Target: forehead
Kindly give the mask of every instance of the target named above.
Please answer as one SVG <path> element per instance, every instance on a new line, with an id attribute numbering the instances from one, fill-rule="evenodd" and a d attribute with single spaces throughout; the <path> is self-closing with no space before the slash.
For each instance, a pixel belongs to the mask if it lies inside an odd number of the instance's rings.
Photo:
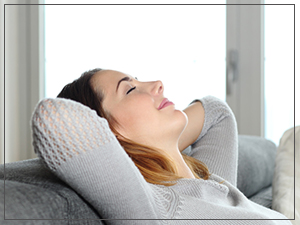
<path id="1" fill-rule="evenodd" d="M 112 70 L 102 70 L 96 73 L 95 73 L 91 81 L 92 85 L 96 92 L 102 91 L 101 92 L 105 95 L 110 93 L 115 92 L 117 84 L 118 84 L 119 80 L 123 78 L 123 77 L 130 76 L 121 72 Z"/>

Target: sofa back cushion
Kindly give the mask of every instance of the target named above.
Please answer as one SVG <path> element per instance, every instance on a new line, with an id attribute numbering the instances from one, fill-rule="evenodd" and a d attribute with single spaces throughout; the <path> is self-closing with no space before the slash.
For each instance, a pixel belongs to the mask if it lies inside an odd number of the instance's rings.
<path id="1" fill-rule="evenodd" d="M 102 224 L 99 216 L 89 204 L 82 198 L 48 170 L 38 158 L 5 164 L 5 219 L 55 219 L 56 222 L 52 221 L 55 224 L 83 224 Z M 0 195 L 2 199 L 4 195 L 4 165 L 0 165 Z M 0 205 L 0 214 L 3 214 L 4 210 L 4 198 Z M 92 220 L 77 220 L 83 218 Z M 4 218 L 4 215 L 0 215 L 0 218 Z M 63 220 L 71 220 L 69 222 Z M 19 221 L 19 224 L 24 224 Z"/>

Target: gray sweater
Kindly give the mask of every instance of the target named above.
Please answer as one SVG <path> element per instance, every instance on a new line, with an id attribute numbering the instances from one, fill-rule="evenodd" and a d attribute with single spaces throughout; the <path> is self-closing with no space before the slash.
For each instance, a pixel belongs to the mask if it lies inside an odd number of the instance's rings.
<path id="1" fill-rule="evenodd" d="M 205 121 L 201 134 L 192 146 L 191 156 L 196 158 L 205 163 L 212 174 L 209 180 L 181 178 L 174 186 L 153 185 L 147 182 L 112 133 L 106 120 L 98 116 L 96 112 L 83 105 L 73 101 L 64 99 L 44 99 L 37 106 L 32 117 L 33 144 L 36 152 L 45 164 L 49 168 L 59 177 L 68 184 L 92 205 L 98 212 L 102 218 L 107 219 L 106 224 L 242 224 L 291 224 L 282 214 L 259 205 L 247 199 L 236 187 L 237 179 L 237 128 L 235 118 L 229 106 L 224 102 L 212 96 L 208 96 L 201 99 L 205 112 Z"/>

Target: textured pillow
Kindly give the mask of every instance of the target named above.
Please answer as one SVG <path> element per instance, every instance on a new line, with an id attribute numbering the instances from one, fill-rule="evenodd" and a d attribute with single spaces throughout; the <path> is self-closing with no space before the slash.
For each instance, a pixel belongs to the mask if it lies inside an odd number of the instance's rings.
<path id="1" fill-rule="evenodd" d="M 256 136 L 239 135 L 239 145 L 238 166 L 237 187 L 245 196 L 250 197 L 258 193 L 263 189 L 272 185 L 275 164 L 276 150 L 276 145 L 272 142 L 264 138 Z"/>
<path id="2" fill-rule="evenodd" d="M 299 194 L 300 186 L 300 170 L 299 172 L 300 157 L 299 153 L 300 149 L 300 126 L 297 127 L 295 127 L 295 134 L 294 132 L 294 128 L 287 130 L 283 135 L 280 141 L 277 152 L 276 159 L 276 164 L 273 182 L 273 198 L 272 209 L 280 212 L 290 219 L 294 219 L 294 198 L 296 202 L 295 220 L 290 222 L 296 225 L 296 221 L 300 221 L 300 192 Z M 296 178 L 296 184 L 294 189 L 294 150 L 295 148 Z M 294 144 L 294 134 L 295 136 L 295 147 Z M 294 190 L 296 190 L 295 193 L 296 195 L 294 197 Z"/>

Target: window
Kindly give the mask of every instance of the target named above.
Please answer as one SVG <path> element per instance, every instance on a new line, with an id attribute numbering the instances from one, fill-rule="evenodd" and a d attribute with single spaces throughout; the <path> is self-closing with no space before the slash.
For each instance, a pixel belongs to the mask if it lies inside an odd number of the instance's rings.
<path id="1" fill-rule="evenodd" d="M 64 85 L 79 77 L 82 72 L 97 67 L 118 70 L 136 77 L 142 81 L 161 79 L 165 86 L 165 96 L 175 103 L 178 109 L 184 109 L 189 102 L 196 98 L 200 98 L 206 95 L 213 95 L 225 101 L 225 89 L 226 13 L 226 5 L 220 5 L 80 5 L 45 5 L 45 43 L 46 97 L 55 97 Z M 220 4 L 225 4 L 225 1 L 216 1 Z M 45 0 L 46 4 L 52 1 Z"/>
<path id="2" fill-rule="evenodd" d="M 281 137 L 286 130 L 294 126 L 294 6 L 292 5 L 265 5 L 265 137 L 273 141 L 278 145 Z M 300 126 L 300 117 L 296 118 L 295 124 Z M 300 99 L 300 95 L 296 91 L 296 99 Z M 272 3 L 273 1 L 265 0 L 266 4 Z"/>

